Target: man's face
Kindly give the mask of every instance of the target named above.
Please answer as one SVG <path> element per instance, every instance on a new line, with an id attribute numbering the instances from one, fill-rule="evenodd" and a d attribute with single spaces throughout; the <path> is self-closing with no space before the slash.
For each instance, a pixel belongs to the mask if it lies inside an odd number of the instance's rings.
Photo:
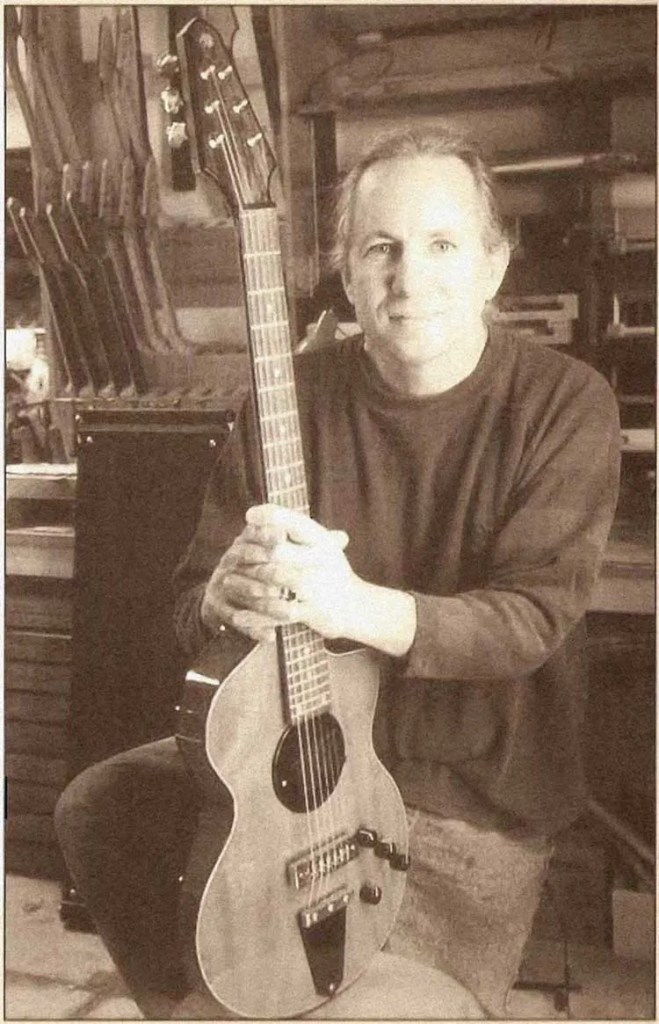
<path id="1" fill-rule="evenodd" d="M 441 359 L 459 359 L 461 347 L 483 337 L 483 309 L 499 288 L 507 265 L 506 248 L 488 254 L 483 243 L 484 211 L 471 171 L 458 157 L 421 155 L 413 158 L 398 158 L 374 164 L 360 179 L 354 201 L 348 265 L 343 277 L 345 290 L 373 355 L 397 364 L 423 369 L 423 364 Z"/>

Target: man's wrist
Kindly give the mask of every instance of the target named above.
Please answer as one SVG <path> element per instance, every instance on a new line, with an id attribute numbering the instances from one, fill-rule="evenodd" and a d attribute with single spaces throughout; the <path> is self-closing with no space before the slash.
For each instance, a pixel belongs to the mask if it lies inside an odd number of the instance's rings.
<path id="1" fill-rule="evenodd" d="M 409 651 L 415 638 L 417 621 L 415 599 L 410 593 L 372 584 L 356 576 L 348 611 L 350 616 L 347 638 L 374 648 L 393 657 L 404 657 Z"/>

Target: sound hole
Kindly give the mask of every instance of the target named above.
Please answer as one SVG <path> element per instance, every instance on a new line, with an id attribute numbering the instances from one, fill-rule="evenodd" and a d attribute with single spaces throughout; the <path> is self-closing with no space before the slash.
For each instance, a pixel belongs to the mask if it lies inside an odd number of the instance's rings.
<path id="1" fill-rule="evenodd" d="M 275 791 L 282 804 L 290 810 L 299 813 L 312 811 L 324 803 L 336 788 L 345 760 L 345 747 L 342 732 L 338 722 L 330 713 L 326 712 L 288 728 L 281 737 L 273 762 L 273 782 Z"/>

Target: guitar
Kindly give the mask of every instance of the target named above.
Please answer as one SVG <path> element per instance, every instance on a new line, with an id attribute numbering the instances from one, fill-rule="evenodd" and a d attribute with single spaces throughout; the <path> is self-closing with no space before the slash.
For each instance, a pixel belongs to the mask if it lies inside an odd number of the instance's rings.
<path id="1" fill-rule="evenodd" d="M 176 722 L 179 748 L 206 796 L 187 869 L 181 880 L 181 936 L 189 977 L 194 987 L 234 1014 L 250 1018 L 293 1017 L 317 1007 L 357 979 L 388 938 L 401 902 L 409 860 L 404 806 L 394 782 L 376 757 L 371 736 L 380 675 L 375 657 L 363 650 L 340 654 L 328 652 L 321 637 L 302 624 L 278 627 L 276 644 L 257 644 L 227 630 L 207 648 L 187 675 Z M 246 299 L 251 366 L 266 500 L 309 514 L 281 260 L 277 212 L 268 190 L 275 162 L 224 45 L 213 26 L 194 18 L 177 35 L 187 121 L 198 171 L 216 183 L 237 218 Z M 233 804 L 233 820 L 228 840 L 217 832 L 227 792 Z"/>

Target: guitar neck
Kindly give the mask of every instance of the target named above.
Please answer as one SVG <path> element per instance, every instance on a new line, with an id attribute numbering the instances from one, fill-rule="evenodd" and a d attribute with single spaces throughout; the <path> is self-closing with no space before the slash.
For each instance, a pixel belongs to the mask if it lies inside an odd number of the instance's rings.
<path id="1" fill-rule="evenodd" d="M 309 506 L 296 396 L 290 333 L 282 268 L 277 214 L 274 206 L 241 210 L 239 222 L 247 307 L 251 364 L 260 440 L 265 491 L 267 501 L 309 514 Z"/>
<path id="2" fill-rule="evenodd" d="M 303 513 L 310 514 L 296 395 L 290 332 L 282 267 L 277 211 L 273 205 L 240 211 L 239 226 L 247 307 L 251 363 L 266 497 L 268 501 Z M 321 637 L 303 624 L 282 627 L 282 653 L 288 714 L 291 722 L 297 723 L 330 708 L 329 672 L 326 652 Z"/>

